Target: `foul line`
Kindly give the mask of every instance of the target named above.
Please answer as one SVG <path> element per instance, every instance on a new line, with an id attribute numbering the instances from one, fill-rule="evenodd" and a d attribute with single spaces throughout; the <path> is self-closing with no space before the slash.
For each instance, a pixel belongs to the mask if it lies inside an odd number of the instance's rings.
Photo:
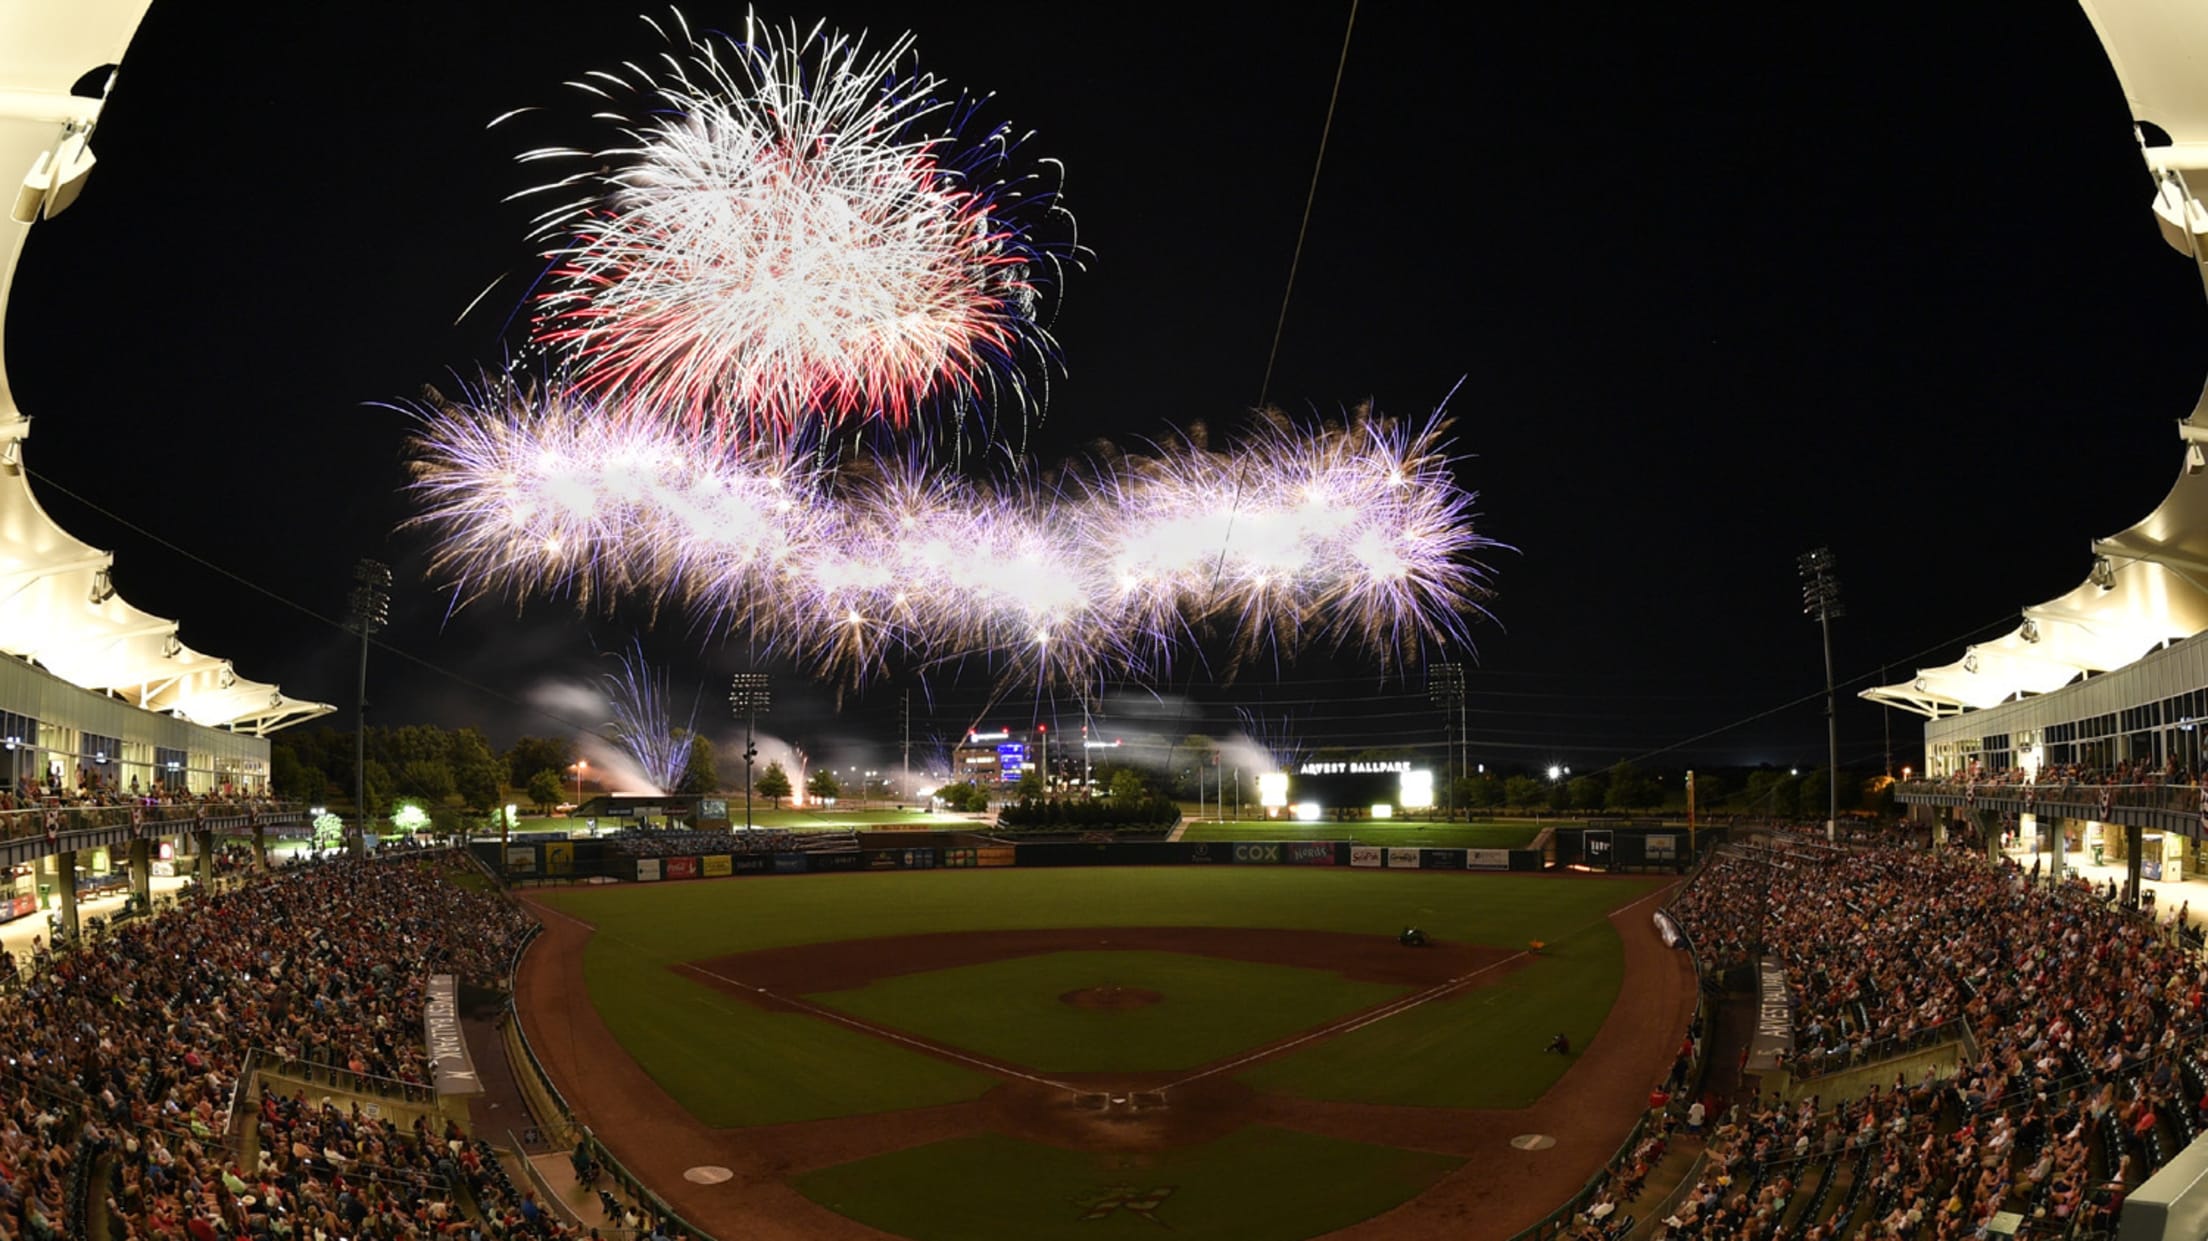
<path id="1" fill-rule="evenodd" d="M 1229 1071 L 1291 1050 L 1307 1043 L 1349 1033 L 1432 1001 L 1461 988 L 1479 976 L 1530 955 L 1529 950 L 1520 950 L 1512 955 L 1409 996 L 1403 997 L 1378 1007 L 1305 1032 L 1289 1040 L 1263 1047 L 1235 1058 L 1215 1064 L 1160 1088 L 1161 1092 L 1169 1091 L 1219 1073 Z"/>
<path id="2" fill-rule="evenodd" d="M 1208 1067 L 1160 1088 L 1161 1094 L 1216 1074 L 1229 1071 L 1287 1052 L 1311 1042 L 1345 1035 L 1434 1001 L 1461 989 L 1475 978 L 1532 955 L 1531 950 L 1521 950 L 1509 956 L 1420 992 L 1301 1034 L 1287 1041 L 1256 1049 L 1240 1056 Z M 1675 885 L 1668 886 L 1605 915 L 1603 920 L 1621 919 L 1639 906 L 1667 895 Z"/>
<path id="3" fill-rule="evenodd" d="M 708 977 L 740 991 L 747 991 L 802 1010 L 811 1015 L 831 1020 L 868 1035 L 901 1043 L 928 1054 L 957 1061 L 999 1076 L 1010 1077 L 1076 1094 L 1097 1092 L 1029 1073 L 1008 1065 L 964 1053 L 952 1048 L 905 1034 L 890 1028 L 867 1022 L 829 1008 L 747 983 L 690 963 L 681 963 L 675 967 Z"/>

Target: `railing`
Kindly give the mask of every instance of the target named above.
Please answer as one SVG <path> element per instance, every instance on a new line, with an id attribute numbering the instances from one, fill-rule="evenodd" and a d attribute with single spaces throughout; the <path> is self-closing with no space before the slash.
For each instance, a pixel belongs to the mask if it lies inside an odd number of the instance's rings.
<path id="1" fill-rule="evenodd" d="M 2203 791 L 2199 784 L 2156 780 L 2115 783 L 2091 781 L 2060 781 L 2022 782 L 1987 778 L 1983 780 L 1915 780 L 1896 785 L 1897 798 L 1958 798 L 1968 800 L 2029 801 L 2036 803 L 2101 806 L 2104 795 L 2110 808 L 2199 813 L 2203 806 Z"/>
<path id="2" fill-rule="evenodd" d="M 106 828 L 206 828 L 258 823 L 273 825 L 296 822 L 307 810 L 302 804 L 253 799 L 232 801 L 159 804 L 136 798 L 128 803 L 108 805 L 68 804 L 57 800 L 53 803 L 0 811 L 0 842 Z"/>
<path id="3" fill-rule="evenodd" d="M 1800 1049 L 1783 1065 L 1795 1082 L 1808 1081 L 1891 1059 L 1940 1043 L 1967 1041 L 1969 1033 L 1966 1020 L 1959 1016 L 1934 1026 L 1906 1034 L 1830 1049 Z"/>
<path id="4" fill-rule="evenodd" d="M 438 1097 L 433 1085 L 353 1071 L 349 1068 L 301 1059 L 285 1057 L 271 1051 L 257 1050 L 252 1055 L 258 1071 L 298 1080 L 309 1085 L 321 1085 L 345 1092 L 417 1104 L 434 1105 Z"/>
<path id="5" fill-rule="evenodd" d="M 683 1233 L 700 1241 L 714 1241 L 711 1235 L 686 1220 L 655 1192 L 630 1173 L 595 1136 L 589 1129 L 578 1122 L 530 1044 L 517 1010 L 509 1014 L 527 1066 L 559 1112 L 557 1122 L 577 1137 L 577 1144 L 587 1148 L 592 1160 L 644 1210 L 677 1227 Z M 508 983 L 509 996 L 515 993 L 521 960 L 541 932 L 540 926 L 531 930 L 509 964 Z"/>

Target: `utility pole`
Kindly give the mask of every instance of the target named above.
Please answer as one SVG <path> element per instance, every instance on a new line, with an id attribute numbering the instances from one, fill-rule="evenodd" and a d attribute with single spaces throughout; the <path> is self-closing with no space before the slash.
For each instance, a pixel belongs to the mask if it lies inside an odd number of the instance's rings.
<path id="1" fill-rule="evenodd" d="M 1450 818 L 1454 819 L 1456 789 L 1460 776 L 1458 764 L 1458 743 L 1461 735 L 1465 690 L 1464 669 L 1460 663 L 1443 663 L 1428 665 L 1428 689 L 1430 702 L 1442 709 L 1445 726 L 1445 771 L 1446 785 L 1442 802 Z"/>
<path id="2" fill-rule="evenodd" d="M 770 699 L 767 674 L 748 671 L 733 674 L 730 698 L 732 710 L 746 720 L 746 743 L 743 755 L 745 766 L 745 830 L 753 830 L 753 767 L 756 759 L 755 732 L 756 715 L 769 709 Z"/>
<path id="3" fill-rule="evenodd" d="M 361 640 L 356 721 L 355 803 L 357 817 L 351 851 L 357 857 L 366 855 L 365 837 L 369 819 L 369 810 L 365 795 L 365 727 L 368 655 L 371 636 L 388 626 L 389 596 L 392 579 L 389 567 L 375 560 L 364 558 L 355 563 L 353 588 L 350 595 L 350 619 Z"/>
<path id="4" fill-rule="evenodd" d="M 1826 712 L 1828 724 L 1828 841 L 1836 839 L 1837 811 L 1837 724 L 1830 627 L 1832 618 L 1843 614 L 1835 559 L 1830 549 L 1821 547 L 1801 555 L 1798 560 L 1805 614 L 1818 620 L 1822 629 L 1826 686 Z"/>

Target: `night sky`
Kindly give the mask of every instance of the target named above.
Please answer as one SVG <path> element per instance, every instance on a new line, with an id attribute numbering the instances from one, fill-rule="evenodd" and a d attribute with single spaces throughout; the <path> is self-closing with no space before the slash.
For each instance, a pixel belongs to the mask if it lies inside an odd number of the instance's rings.
<path id="1" fill-rule="evenodd" d="M 1823 682 L 1816 626 L 1800 616 L 1795 556 L 1822 543 L 1837 553 L 1848 613 L 1835 627 L 1844 765 L 1882 766 L 1881 713 L 1851 691 L 1960 654 L 2086 576 L 2089 541 L 2129 525 L 2158 503 L 2180 463 L 2174 427 L 2200 391 L 2203 300 L 2190 264 L 2159 242 L 2120 89 L 2075 5 L 1945 5 L 1728 15 L 1635 7 L 1365 4 L 1358 19 L 1271 396 L 1292 413 L 1330 413 L 1362 401 L 1415 416 L 1448 394 L 1487 533 L 1509 544 L 1471 675 L 1472 756 L 1499 765 L 1822 762 L 1822 704 L 1806 700 Z M 576 686 L 637 632 L 714 729 L 738 652 L 705 646 L 685 621 L 487 603 L 451 616 L 419 537 L 402 532 L 405 417 L 380 406 L 500 359 L 517 342 L 505 323 L 535 268 L 517 134 L 485 123 L 534 103 L 593 140 L 566 79 L 661 46 L 628 6 L 539 4 L 211 5 L 155 0 L 94 142 L 101 162 L 76 208 L 33 230 L 10 310 L 6 353 L 44 503 L 68 529 L 117 553 L 116 584 L 135 605 L 182 620 L 184 641 L 351 717 L 355 644 L 273 596 L 337 617 L 357 556 L 396 565 L 395 622 L 374 667 L 376 720 L 481 725 L 497 741 L 600 723 Z M 917 36 L 924 66 L 991 103 L 1069 167 L 1064 191 L 1094 258 L 1066 281 L 1056 331 L 1066 358 L 1037 444 L 1042 457 L 1200 421 L 1230 428 L 1257 401 L 1348 8 L 829 4 L 760 15 Z M 1309 658 L 1216 686 L 1184 674 L 1161 686 L 1163 726 L 1227 732 L 1232 705 L 1258 702 L 1317 746 L 1439 742 L 1423 691 L 1349 661 Z M 900 682 L 843 703 L 792 675 L 778 677 L 772 728 L 831 760 L 887 761 Z M 1023 691 L 994 702 L 980 674 L 918 694 L 916 734 L 1076 712 Z M 1894 713 L 1895 763 L 1919 761 L 1919 721 Z M 137 533 L 133 524 L 267 591 L 258 594 Z M 734 5 L 686 9 L 698 26 L 741 24 Z M 1103 729 L 1138 725 L 1126 698 Z"/>

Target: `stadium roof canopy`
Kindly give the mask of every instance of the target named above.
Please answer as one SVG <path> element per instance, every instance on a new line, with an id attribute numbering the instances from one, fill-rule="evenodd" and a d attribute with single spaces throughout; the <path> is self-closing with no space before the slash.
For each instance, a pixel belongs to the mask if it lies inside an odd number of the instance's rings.
<path id="1" fill-rule="evenodd" d="M 36 502 L 23 461 L 30 418 L 17 406 L 0 357 L 0 652 L 33 662 L 68 682 L 196 723 L 260 735 L 334 710 L 330 705 L 287 698 L 275 685 L 242 679 L 227 661 L 184 646 L 176 622 L 141 611 L 119 597 L 112 586 L 113 554 L 91 547 L 59 527 Z M 88 143 L 104 102 L 110 75 L 94 72 L 119 61 L 150 0 L 22 0 L 0 5 L 0 179 L 0 201 L 13 201 L 8 220 L 0 221 L 0 316 L 4 316 L 18 260 L 33 221 L 59 213 L 73 202 L 94 162 Z M 71 93 L 82 78 L 93 94 Z"/>
<path id="2" fill-rule="evenodd" d="M 1936 718 L 2060 688 L 2088 674 L 2118 669 L 2161 646 L 2208 631 L 2208 391 L 2178 428 L 2185 452 L 2177 481 L 2163 501 L 2139 523 L 2090 545 L 2092 560 L 2084 583 L 2053 600 L 2023 609 L 2020 626 L 1998 639 L 1970 647 L 1957 663 L 1919 670 L 1911 681 L 1865 690 L 1861 696 Z M 2208 139 L 2208 5 L 2198 0 L 2080 0 L 2117 73 L 2141 135 L 2143 156 L 2155 183 L 2153 212 L 2166 240 L 2208 274 Z"/>

